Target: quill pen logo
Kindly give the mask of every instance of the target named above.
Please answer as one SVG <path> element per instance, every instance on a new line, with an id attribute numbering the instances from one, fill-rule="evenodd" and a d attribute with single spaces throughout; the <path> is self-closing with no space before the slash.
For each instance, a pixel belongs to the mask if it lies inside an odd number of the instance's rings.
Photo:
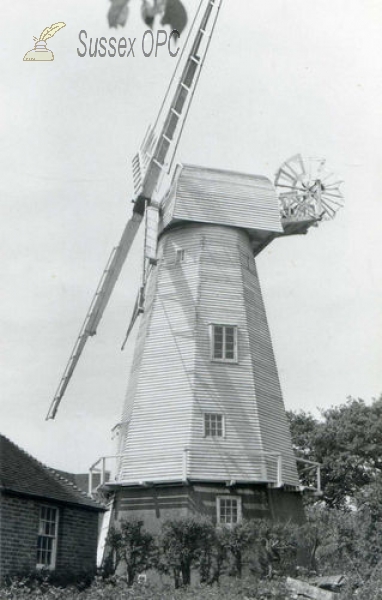
<path id="1" fill-rule="evenodd" d="M 34 37 L 35 42 L 35 46 L 33 50 L 28 51 L 25 55 L 23 59 L 25 61 L 54 61 L 54 55 L 52 51 L 47 48 L 46 44 L 47 40 L 51 38 L 61 29 L 67 25 L 63 22 L 59 22 L 47 27 L 43 30 L 39 38 Z"/>

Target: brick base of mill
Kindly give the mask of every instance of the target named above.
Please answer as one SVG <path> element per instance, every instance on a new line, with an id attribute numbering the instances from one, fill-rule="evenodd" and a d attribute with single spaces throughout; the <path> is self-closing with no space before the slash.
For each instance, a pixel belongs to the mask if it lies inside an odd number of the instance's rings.
<path id="1" fill-rule="evenodd" d="M 282 521 L 289 520 L 300 524 L 305 520 L 301 493 L 282 489 L 272 489 L 260 484 L 241 484 L 228 486 L 222 483 L 204 483 L 199 483 L 133 487 L 114 486 L 115 498 L 112 520 L 116 522 L 129 518 L 134 518 L 143 520 L 147 530 L 153 533 L 158 532 L 164 520 L 198 514 L 208 517 L 215 523 L 230 524 L 243 520 L 257 519 L 261 518 Z"/>

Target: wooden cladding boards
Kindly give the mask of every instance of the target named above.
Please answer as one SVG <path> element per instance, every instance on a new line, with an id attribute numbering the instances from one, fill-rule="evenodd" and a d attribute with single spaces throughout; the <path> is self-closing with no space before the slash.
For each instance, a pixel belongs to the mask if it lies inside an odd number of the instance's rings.
<path id="1" fill-rule="evenodd" d="M 133 361 L 130 371 L 129 382 L 122 413 L 118 453 L 122 454 L 124 445 L 133 408 L 135 395 L 139 379 L 140 372 L 140 368 L 143 356 L 150 320 L 150 316 L 152 312 L 152 307 L 158 274 L 158 270 L 153 270 L 151 273 L 150 281 L 146 291 L 146 307 L 145 318 L 141 320 L 137 338 L 136 340 Z"/>
<path id="2" fill-rule="evenodd" d="M 278 198 L 272 183 L 265 177 L 204 168 L 187 165 L 178 167 L 171 189 L 163 205 L 162 228 L 166 227 L 172 223 L 182 221 L 217 224 L 249 229 L 255 231 L 283 232 L 281 222 Z"/>
<path id="3" fill-rule="evenodd" d="M 127 436 L 123 439 L 120 481 L 181 480 L 184 475 L 184 449 L 187 448 L 187 475 L 190 479 L 213 480 L 276 481 L 277 463 L 275 457 L 263 457 L 262 452 L 280 452 L 288 469 L 284 482 L 296 485 L 295 465 L 264 308 L 248 235 L 240 229 L 209 225 L 190 225 L 170 230 L 162 235 L 159 245 L 159 262 L 148 281 L 146 310 L 142 316 L 126 400 L 123 421 L 129 421 Z M 237 326 L 238 362 L 211 361 L 211 328 L 214 323 Z M 221 439 L 204 437 L 204 413 L 217 413 L 224 415 L 225 435 Z M 181 260 L 177 261 L 177 252 L 183 249 Z"/>
<path id="4" fill-rule="evenodd" d="M 161 238 L 159 251 L 162 258 L 158 266 L 154 271 L 157 275 L 149 280 L 147 292 L 152 300 L 142 316 L 140 327 L 145 333 L 140 339 L 135 351 L 138 358 L 133 364 L 133 379 L 137 382 L 134 387 L 129 384 L 127 398 L 132 407 L 132 411 L 128 433 L 122 449 L 123 456 L 122 463 L 121 480 L 162 479 L 175 478 L 182 479 L 183 459 L 183 450 L 189 438 L 189 425 L 193 395 L 193 382 L 194 348 L 193 336 L 198 280 L 196 271 L 198 267 L 197 261 L 188 263 L 189 278 L 185 277 L 182 268 L 168 269 L 165 261 L 171 262 L 175 255 L 176 241 L 170 236 Z"/>
<path id="5" fill-rule="evenodd" d="M 196 337 L 194 427 L 192 451 L 190 455 L 190 477 L 223 477 L 225 473 L 239 473 L 242 479 L 276 480 L 277 476 L 277 457 L 259 459 L 259 452 L 282 453 L 288 472 L 284 477 L 298 486 L 296 470 L 289 466 L 294 460 L 268 327 L 254 260 L 251 255 L 247 236 L 242 232 L 233 236 L 232 241 L 219 239 L 221 253 L 229 252 L 229 260 L 219 261 L 219 254 L 216 250 L 218 231 L 208 239 L 205 251 L 201 257 L 201 299 L 199 304 Z M 237 365 L 215 364 L 205 360 L 206 350 L 209 346 L 209 323 L 237 324 L 238 332 L 239 360 Z M 226 416 L 226 441 L 200 439 L 200 412 L 210 411 L 213 407 Z"/>
<path id="6" fill-rule="evenodd" d="M 247 307 L 247 330 L 249 335 L 250 353 L 253 365 L 255 392 L 258 403 L 260 426 L 263 433 L 264 452 L 280 452 L 283 458 L 283 479 L 295 485 L 299 483 L 297 471 L 285 409 L 268 324 L 258 276 L 255 272 L 255 260 L 251 271 L 242 270 L 245 302 Z"/>

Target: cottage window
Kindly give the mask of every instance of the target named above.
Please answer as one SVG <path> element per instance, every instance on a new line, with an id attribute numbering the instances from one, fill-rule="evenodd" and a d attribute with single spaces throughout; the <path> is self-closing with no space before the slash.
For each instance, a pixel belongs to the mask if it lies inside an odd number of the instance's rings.
<path id="1" fill-rule="evenodd" d="M 228 497 L 217 497 L 217 520 L 218 524 L 229 525 L 234 525 L 240 522 L 242 518 L 241 501 L 241 497 L 226 496 Z"/>
<path id="2" fill-rule="evenodd" d="M 212 325 L 211 346 L 211 358 L 216 361 L 233 362 L 237 362 L 237 327 L 230 325 L 221 325 L 215 324 Z"/>
<path id="3" fill-rule="evenodd" d="M 47 506 L 40 506 L 39 523 L 37 543 L 37 568 L 46 568 L 55 569 L 57 546 L 58 522 L 58 510 L 59 509 Z"/>
<path id="4" fill-rule="evenodd" d="M 215 413 L 206 413 L 204 416 L 204 433 L 205 437 L 224 437 L 225 433 L 224 428 L 224 419 L 223 415 Z"/>

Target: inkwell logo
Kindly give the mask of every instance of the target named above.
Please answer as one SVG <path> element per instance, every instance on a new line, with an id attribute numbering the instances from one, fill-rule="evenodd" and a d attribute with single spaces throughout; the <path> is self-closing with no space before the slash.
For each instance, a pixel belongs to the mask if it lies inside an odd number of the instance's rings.
<path id="1" fill-rule="evenodd" d="M 26 53 L 23 59 L 25 61 L 54 61 L 54 55 L 52 51 L 47 48 L 46 44 L 47 40 L 51 38 L 61 29 L 67 25 L 63 22 L 58 22 L 44 29 L 39 38 L 33 37 L 35 41 L 35 48 L 31 50 Z"/>

